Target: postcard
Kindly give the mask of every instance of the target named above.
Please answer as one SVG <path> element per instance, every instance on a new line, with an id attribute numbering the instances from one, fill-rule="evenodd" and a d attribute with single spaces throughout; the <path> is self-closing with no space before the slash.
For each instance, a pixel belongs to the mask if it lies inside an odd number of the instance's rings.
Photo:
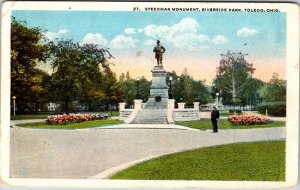
<path id="1" fill-rule="evenodd" d="M 46 187 L 149 188 L 283 188 L 296 186 L 298 177 L 299 91 L 299 6 L 292 3 L 221 3 L 187 2 L 42 2 L 8 1 L 3 4 L 1 22 L 1 176 L 4 184 L 13 186 Z"/>

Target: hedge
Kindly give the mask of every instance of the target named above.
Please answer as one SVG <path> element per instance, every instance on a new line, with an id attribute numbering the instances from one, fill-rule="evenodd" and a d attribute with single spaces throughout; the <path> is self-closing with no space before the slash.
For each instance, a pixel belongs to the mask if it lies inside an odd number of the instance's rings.
<path id="1" fill-rule="evenodd" d="M 242 112 L 242 110 L 240 109 L 235 109 L 237 110 L 231 109 L 229 109 L 228 112 L 230 115 L 237 113 L 235 114 L 241 114 Z"/>
<path id="2" fill-rule="evenodd" d="M 273 116 L 286 116 L 286 102 L 264 102 L 259 104 L 258 103 L 257 108 L 259 113 L 264 114 L 266 113 L 266 108 L 268 112 L 268 115 Z"/>

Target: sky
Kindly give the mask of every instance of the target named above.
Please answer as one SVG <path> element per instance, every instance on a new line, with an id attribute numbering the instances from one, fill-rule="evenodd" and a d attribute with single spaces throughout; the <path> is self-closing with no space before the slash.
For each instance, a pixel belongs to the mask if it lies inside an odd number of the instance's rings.
<path id="1" fill-rule="evenodd" d="M 153 51 L 156 40 L 160 40 L 162 45 L 166 48 L 163 60 L 164 68 L 168 71 L 175 71 L 179 76 L 185 68 L 189 74 L 196 80 L 205 80 L 209 86 L 214 78 L 221 58 L 220 54 L 229 51 L 247 53 L 246 60 L 254 65 L 256 70 L 253 76 L 267 82 L 275 71 L 281 78 L 285 79 L 286 33 L 286 14 L 281 12 L 264 12 L 260 13 L 234 12 L 150 12 L 140 11 L 136 12 L 128 11 L 24 11 L 12 11 L 12 16 L 21 21 L 26 21 L 28 26 L 41 28 L 46 37 L 51 40 L 60 39 L 71 39 L 75 42 L 84 43 L 95 43 L 108 48 L 115 58 L 109 61 L 115 64 L 110 67 L 118 76 L 129 71 L 132 78 L 144 76 L 151 81 L 151 70 L 156 63 Z"/>

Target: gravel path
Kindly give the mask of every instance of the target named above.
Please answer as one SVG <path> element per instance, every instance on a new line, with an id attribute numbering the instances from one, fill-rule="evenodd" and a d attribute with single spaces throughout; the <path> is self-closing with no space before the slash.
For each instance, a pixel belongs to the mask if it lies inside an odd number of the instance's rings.
<path id="1" fill-rule="evenodd" d="M 30 129 L 17 127 L 11 128 L 11 177 L 20 178 L 105 178 L 123 167 L 155 156 L 197 148 L 201 147 L 232 143 L 243 142 L 261 141 L 285 139 L 286 128 L 278 128 L 221 130 L 218 133 L 211 133 L 211 131 L 201 131 L 173 125 L 140 125 L 136 129 L 133 125 L 123 124 L 121 128 L 115 127 L 70 130 Z"/>
<path id="2" fill-rule="evenodd" d="M 16 124 L 27 123 L 38 122 L 42 122 L 46 120 L 44 119 L 25 119 L 21 120 L 10 120 L 10 125 L 12 126 Z"/>

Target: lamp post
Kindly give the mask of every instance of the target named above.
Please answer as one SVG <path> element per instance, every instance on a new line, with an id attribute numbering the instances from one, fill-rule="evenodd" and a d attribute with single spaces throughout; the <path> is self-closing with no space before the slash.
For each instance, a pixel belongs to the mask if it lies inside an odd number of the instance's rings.
<path id="1" fill-rule="evenodd" d="M 14 96 L 12 97 L 13 101 L 13 116 L 16 116 L 15 109 L 16 111 L 16 106 L 15 99 L 16 101 L 16 96 Z"/>
<path id="2" fill-rule="evenodd" d="M 139 84 L 140 86 L 140 78 L 138 77 L 136 78 L 137 84 L 137 88 L 136 99 L 140 99 Z"/>
<path id="3" fill-rule="evenodd" d="M 172 83 L 173 79 L 171 75 L 169 78 L 169 81 L 170 85 L 169 83 L 170 88 L 169 93 L 169 99 L 173 99 L 172 92 Z"/>
<path id="4" fill-rule="evenodd" d="M 218 109 L 219 99 L 219 93 L 217 91 L 216 96 L 216 106 Z"/>

